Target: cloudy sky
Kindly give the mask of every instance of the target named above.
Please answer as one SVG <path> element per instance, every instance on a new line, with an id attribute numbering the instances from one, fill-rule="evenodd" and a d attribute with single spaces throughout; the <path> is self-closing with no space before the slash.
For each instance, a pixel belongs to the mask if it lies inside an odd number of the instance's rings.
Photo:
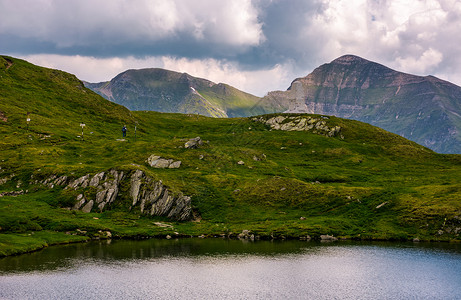
<path id="1" fill-rule="evenodd" d="M 273 90 L 286 90 L 293 79 L 309 74 L 315 68 L 345 54 L 354 54 L 398 70 L 419 75 L 433 75 L 461 86 L 461 0 L 221 0 L 0 0 L 0 53 L 22 58 L 39 65 L 63 70 L 77 75 L 80 79 L 92 82 L 107 81 L 126 69 L 158 67 L 186 73 L 216 82 L 223 82 L 259 96 Z"/>

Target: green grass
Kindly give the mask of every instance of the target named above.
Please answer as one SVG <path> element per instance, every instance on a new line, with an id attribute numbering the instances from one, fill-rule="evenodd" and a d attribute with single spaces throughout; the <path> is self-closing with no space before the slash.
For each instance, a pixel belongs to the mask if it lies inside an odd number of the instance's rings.
<path id="1" fill-rule="evenodd" d="M 343 137 L 327 137 L 309 132 L 291 132 L 271 130 L 263 124 L 247 118 L 213 119 L 201 116 L 150 112 L 131 112 L 102 98 L 85 88 L 70 74 L 37 67 L 13 58 L 1 58 L 14 62 L 7 70 L 0 61 L 0 111 L 8 120 L 0 122 L 0 168 L 0 192 L 27 190 L 25 195 L 0 197 L 0 255 L 10 255 L 39 249 L 48 245 L 106 237 L 107 230 L 116 238 L 180 236 L 234 236 L 246 229 L 263 238 L 297 238 L 307 236 L 318 238 L 322 233 L 353 239 L 408 239 L 460 241 L 461 215 L 461 155 L 441 155 L 401 137 L 364 123 L 331 117 L 327 120 L 328 126 L 340 126 Z M 157 180 L 161 180 L 172 190 L 191 196 L 194 213 L 201 221 L 181 222 L 144 216 L 119 209 L 87 214 L 66 209 L 76 196 L 58 186 L 52 189 L 33 184 L 34 180 L 44 179 L 54 174 L 74 177 L 106 171 L 113 168 L 130 171 L 139 168 Z M 152 154 L 183 161 L 180 169 L 151 169 L 145 160 Z M 200 149 L 184 149 L 185 140 L 198 136 L 206 141 Z M 129 126 L 126 141 L 119 141 L 123 124 Z M 83 140 L 81 136 L 80 122 L 86 123 Z M 26 123 L 26 112 L 31 112 L 29 128 Z M 159 221 L 172 227 L 156 226 Z M 136 139 L 133 131 L 137 125 Z"/>

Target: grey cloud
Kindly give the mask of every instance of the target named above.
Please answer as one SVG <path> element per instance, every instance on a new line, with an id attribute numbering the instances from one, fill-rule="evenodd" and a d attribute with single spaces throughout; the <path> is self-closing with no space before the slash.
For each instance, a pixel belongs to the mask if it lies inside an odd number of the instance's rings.
<path id="1" fill-rule="evenodd" d="M 249 1 L 218 3 L 209 0 L 205 1 L 109 1 L 95 0 L 47 1 L 3 0 L 0 4 L 0 39 L 12 41 L 9 45 L 0 45 L 0 51 L 11 51 L 28 54 L 45 47 L 49 53 L 62 54 L 91 54 L 97 56 L 140 55 L 183 55 L 187 48 L 190 52 L 185 55 L 191 57 L 210 56 L 232 56 L 240 53 L 250 46 L 256 45 L 264 39 L 256 14 Z M 25 44 L 29 47 L 20 47 Z"/>
<path id="2" fill-rule="evenodd" d="M 461 73 L 461 61 L 458 54 L 461 50 L 461 2 L 456 0 L 416 0 L 404 2 L 380 0 L 352 0 L 348 1 L 330 0 L 246 0 L 234 1 L 196 0 L 112 0 L 0 0 L 0 53 L 79 55 L 100 58 L 125 57 L 171 57 L 193 59 L 214 59 L 225 62 L 231 62 L 242 71 L 257 70 L 271 70 L 276 66 L 285 66 L 293 76 L 305 76 L 317 66 L 344 54 L 355 54 L 406 72 L 424 72 L 449 77 Z"/>

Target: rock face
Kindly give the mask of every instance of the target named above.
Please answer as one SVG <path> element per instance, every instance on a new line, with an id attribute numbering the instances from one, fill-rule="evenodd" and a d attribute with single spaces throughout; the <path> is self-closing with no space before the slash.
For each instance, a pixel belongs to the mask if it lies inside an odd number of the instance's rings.
<path id="1" fill-rule="evenodd" d="M 311 131 L 314 133 L 324 135 L 330 137 L 340 134 L 341 128 L 340 126 L 328 126 L 327 122 L 329 117 L 319 118 L 314 118 L 310 116 L 287 116 L 279 115 L 277 116 L 268 118 L 265 116 L 251 118 L 253 119 L 251 120 L 263 123 L 270 126 L 273 130 L 294 131 Z M 342 134 L 340 138 L 344 138 Z"/>
<path id="2" fill-rule="evenodd" d="M 132 201 L 132 207 L 139 207 L 141 213 L 145 213 L 157 216 L 166 216 L 166 217 L 178 220 L 189 220 L 192 214 L 191 203 L 191 198 L 180 193 L 176 195 L 170 191 L 163 185 L 161 181 L 155 181 L 149 177 L 147 177 L 141 170 L 137 170 L 131 175 L 130 182 L 130 197 Z"/>
<path id="3" fill-rule="evenodd" d="M 127 173 L 113 169 L 107 172 L 102 172 L 92 175 L 88 174 L 75 179 L 70 179 L 66 176 L 59 176 L 54 175 L 41 181 L 37 180 L 31 180 L 31 184 L 42 184 L 52 188 L 55 186 L 63 186 L 68 190 L 70 189 L 81 192 L 76 196 L 75 206 L 71 209 L 80 210 L 87 213 L 93 211 L 101 212 L 112 207 L 129 207 L 129 210 L 137 210 L 144 214 L 155 216 L 162 216 L 181 221 L 190 220 L 192 216 L 191 198 L 182 194 L 181 192 L 174 193 L 166 186 L 161 181 L 157 181 L 148 176 L 141 170 L 137 170 Z M 129 196 L 122 196 L 120 190 L 129 190 Z"/>
<path id="4" fill-rule="evenodd" d="M 346 55 L 317 68 L 310 74 L 305 77 L 295 79 L 288 90 L 271 92 L 262 101 L 281 103 L 290 112 L 307 112 L 313 114 L 333 115 L 344 118 L 348 118 L 366 122 L 402 136 L 441 153 L 461 153 L 461 87 L 455 85 L 432 76 L 423 77 L 402 73 L 356 56 Z"/>

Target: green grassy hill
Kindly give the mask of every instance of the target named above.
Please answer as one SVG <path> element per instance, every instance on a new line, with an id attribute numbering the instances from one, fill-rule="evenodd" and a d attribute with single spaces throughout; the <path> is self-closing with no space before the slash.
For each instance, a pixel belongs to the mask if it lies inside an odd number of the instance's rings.
<path id="1" fill-rule="evenodd" d="M 0 256 L 31 251 L 52 244 L 85 240 L 91 238 L 173 236 L 236 236 L 243 231 L 260 238 L 319 238 L 323 235 L 355 239 L 380 239 L 461 240 L 461 155 L 441 155 L 397 135 L 361 122 L 317 115 L 266 115 L 256 118 L 240 118 L 218 119 L 201 116 L 150 112 L 132 112 L 99 96 L 87 89 L 71 74 L 38 67 L 14 58 L 0 56 L 0 131 L 3 137 L 0 143 Z M 98 191 L 93 187 L 81 187 L 76 191 L 61 186 L 45 184 L 52 176 L 67 176 L 72 179 L 116 169 L 127 174 L 139 169 L 152 179 L 159 180 L 173 192 L 191 196 L 193 216 L 190 221 L 179 221 L 159 216 L 148 216 L 133 208 L 129 196 L 131 191 L 122 185 L 117 197 L 120 201 L 101 212 L 95 209 L 88 213 L 70 209 L 76 202 L 76 192 L 92 198 Z M 153 154 L 182 162 L 179 169 L 158 169 L 150 167 L 145 161 Z M 290 129 L 290 120 L 315 120 L 313 129 L 305 131 L 286 131 L 269 126 L 277 117 L 281 129 Z M 204 142 L 198 149 L 186 148 L 184 143 L 199 135 Z M 126 123 L 129 135 L 122 140 L 121 128 Z M 81 138 L 81 122 L 85 122 L 84 139 Z M 28 127 L 26 123 L 27 111 L 31 120 Z M 332 128 L 339 128 L 334 134 L 328 134 Z"/>

